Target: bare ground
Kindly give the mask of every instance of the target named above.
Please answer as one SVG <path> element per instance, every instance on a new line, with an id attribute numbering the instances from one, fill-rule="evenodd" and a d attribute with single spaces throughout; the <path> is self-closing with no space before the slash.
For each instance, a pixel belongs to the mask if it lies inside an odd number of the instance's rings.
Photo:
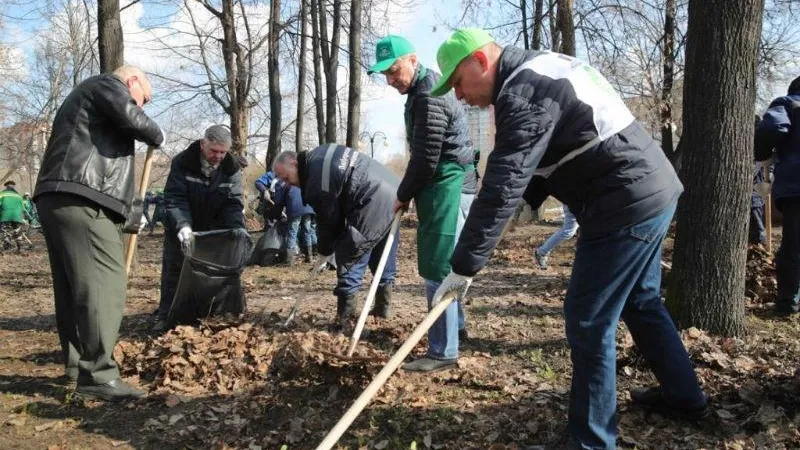
<path id="1" fill-rule="evenodd" d="M 313 449 L 424 315 L 423 285 L 416 272 L 413 228 L 404 227 L 393 319 L 380 323 L 371 320 L 355 361 L 335 356 L 346 349 L 347 338 L 329 335 L 325 330 L 334 313 L 333 272 L 307 285 L 308 264 L 297 267 L 248 268 L 243 276 L 250 308 L 245 320 L 216 321 L 200 327 L 182 327 L 156 340 L 146 334 L 158 299 L 161 235 L 142 235 L 138 268 L 131 281 L 117 354 L 127 380 L 151 392 L 147 399 L 121 404 L 77 401 L 63 376 L 54 316 L 49 267 L 41 236 L 33 236 L 40 248 L 26 255 L 0 255 L 0 449 Z M 490 266 L 475 279 L 467 312 L 470 340 L 463 345 L 458 369 L 427 375 L 396 373 L 340 441 L 340 449 L 516 449 L 535 444 L 559 449 L 564 444 L 571 364 L 564 334 L 561 304 L 569 277 L 573 243 L 557 249 L 548 271 L 535 270 L 529 254 L 556 226 L 526 225 L 508 234 Z M 748 336 L 743 340 L 713 338 L 695 329 L 683 333 L 707 393 L 712 395 L 715 413 L 709 420 L 696 425 L 645 413 L 631 405 L 627 389 L 654 382 L 621 326 L 618 342 L 619 447 L 640 449 L 751 448 L 800 448 L 800 395 L 794 373 L 800 354 L 800 322 L 776 320 L 762 303 L 750 301 L 748 305 Z M 303 298 L 301 318 L 287 331 L 278 326 L 297 297 Z M 424 340 L 414 352 L 424 352 Z"/>

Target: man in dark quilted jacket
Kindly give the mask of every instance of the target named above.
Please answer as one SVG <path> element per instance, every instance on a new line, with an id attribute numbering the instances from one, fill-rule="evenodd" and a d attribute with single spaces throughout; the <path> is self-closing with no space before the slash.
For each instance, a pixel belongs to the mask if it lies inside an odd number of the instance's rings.
<path id="1" fill-rule="evenodd" d="M 398 189 L 394 210 L 405 209 L 414 199 L 419 221 L 417 233 L 418 271 L 425 280 L 425 290 L 429 306 L 434 293 L 450 270 L 450 257 L 476 191 L 475 153 L 470 140 L 467 118 L 464 107 L 452 94 L 436 97 L 430 95 L 431 89 L 441 76 L 420 63 L 411 43 L 401 36 L 388 35 L 376 44 L 376 62 L 368 72 L 384 74 L 388 84 L 407 97 L 404 110 L 404 115 L 410 159 L 407 169 Z M 426 372 L 454 367 L 458 358 L 459 336 L 467 336 L 462 305 L 459 300 L 452 304 L 430 329 L 428 333 L 429 347 L 426 355 L 403 366 L 404 370 Z"/>

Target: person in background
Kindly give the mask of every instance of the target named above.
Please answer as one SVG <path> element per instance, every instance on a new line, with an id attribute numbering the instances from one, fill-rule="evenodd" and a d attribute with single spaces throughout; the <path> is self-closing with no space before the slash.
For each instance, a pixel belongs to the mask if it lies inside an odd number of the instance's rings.
<path id="1" fill-rule="evenodd" d="M 77 380 L 77 395 L 108 400 L 121 400 L 144 396 L 144 392 L 122 381 L 113 355 L 126 298 L 127 282 L 120 231 L 124 223 L 127 230 L 138 231 L 143 215 L 135 206 L 135 141 L 158 147 L 165 139 L 163 131 L 141 108 L 152 99 L 152 87 L 142 69 L 132 66 L 122 66 L 113 72 L 88 78 L 73 88 L 56 113 L 33 195 L 40 218 L 49 256 L 55 300 L 56 319 L 67 376 Z"/>
<path id="2" fill-rule="evenodd" d="M 642 407 L 696 421 L 709 416 L 708 401 L 701 388 L 686 349 L 660 297 L 661 248 L 683 187 L 666 156 L 644 127 L 636 121 L 616 91 L 596 69 L 568 55 L 499 46 L 484 29 L 461 29 L 453 33 L 439 48 L 437 57 L 443 76 L 431 92 L 439 96 L 454 88 L 456 97 L 478 107 L 494 106 L 496 130 L 494 148 L 488 159 L 480 191 L 470 211 L 451 259 L 452 269 L 435 294 L 432 304 L 457 295 L 465 295 L 474 278 L 486 265 L 522 195 L 536 209 L 549 194 L 570 207 L 582 229 L 564 304 L 565 329 L 573 366 L 567 428 L 571 448 L 616 450 L 616 338 L 618 321 L 623 318 L 641 354 L 656 376 L 660 385 L 631 391 L 631 400 Z"/>
<path id="3" fill-rule="evenodd" d="M 539 248 L 535 249 L 533 254 L 536 262 L 540 269 L 545 270 L 548 268 L 548 257 L 551 251 L 563 242 L 568 240 L 575 236 L 578 230 L 579 226 L 575 217 L 570 211 L 567 205 L 562 205 L 563 221 L 562 226 L 547 239 Z"/>
<path id="4" fill-rule="evenodd" d="M 25 217 L 25 200 L 16 190 L 16 183 L 12 180 L 4 182 L 4 190 L 0 192 L 0 236 L 2 236 L 2 242 L 0 242 L 0 251 L 9 250 L 15 246 L 17 253 L 21 253 L 23 245 L 26 241 L 24 228 L 28 222 Z"/>
<path id="5" fill-rule="evenodd" d="M 776 314 L 785 317 L 797 314 L 800 310 L 800 175 L 800 108 L 800 76 L 790 83 L 787 94 L 772 101 L 756 130 L 755 139 L 755 159 L 762 162 L 774 157 L 774 182 L 772 186 L 772 196 L 783 216 L 783 229 L 781 244 L 776 256 L 776 270 L 778 289 L 775 307 Z"/>
<path id="6" fill-rule="evenodd" d="M 390 232 L 393 220 L 392 206 L 396 199 L 395 193 L 399 183 L 396 176 L 384 166 L 366 155 L 342 145 L 331 144 L 318 147 L 312 151 L 298 153 L 286 151 L 278 155 L 274 164 L 275 175 L 284 182 L 300 188 L 304 203 L 310 205 L 316 213 L 319 256 L 312 270 L 318 274 L 335 261 L 337 269 L 337 284 L 333 294 L 337 296 L 337 319 L 331 330 L 342 332 L 355 310 L 355 295 L 361 287 L 367 267 L 375 273 Z M 392 287 L 396 274 L 398 236 L 395 236 L 384 270 L 381 274 L 372 315 L 381 318 L 389 318 Z"/>
<path id="7" fill-rule="evenodd" d="M 162 264 L 160 301 L 151 331 L 156 334 L 165 331 L 168 325 L 168 314 L 172 304 L 184 257 L 182 248 L 190 244 L 193 232 L 226 229 L 245 228 L 241 177 L 242 173 L 240 161 L 229 153 L 232 142 L 230 132 L 224 125 L 213 125 L 206 130 L 202 138 L 190 144 L 188 148 L 173 158 L 164 191 L 164 200 L 166 217 Z"/>
<path id="8" fill-rule="evenodd" d="M 280 219 L 280 215 L 285 211 L 288 224 L 287 237 L 287 265 L 293 266 L 299 250 L 298 240 L 303 243 L 303 253 L 308 263 L 312 263 L 314 249 L 317 245 L 317 238 L 314 220 L 314 210 L 309 206 L 304 204 L 301 192 L 298 187 L 289 185 L 281 180 L 275 183 L 273 199 L 274 205 L 271 209 L 273 213 L 269 218 Z"/>
<path id="9" fill-rule="evenodd" d="M 404 110 L 404 118 L 411 159 L 398 189 L 394 211 L 406 210 L 413 198 L 419 221 L 417 233 L 418 271 L 425 281 L 425 290 L 429 310 L 432 297 L 442 280 L 450 271 L 449 259 L 477 190 L 476 157 L 469 134 L 469 127 L 464 107 L 452 94 L 439 97 L 431 96 L 430 91 L 441 75 L 419 62 L 412 44 L 402 36 L 390 35 L 378 41 L 376 48 L 376 62 L 368 72 L 384 74 L 388 84 L 407 97 Z M 458 301 L 453 303 L 428 331 L 428 350 L 425 356 L 405 364 L 402 369 L 409 371 L 427 372 L 446 369 L 455 366 L 458 358 L 459 340 L 467 336 L 462 303 Z"/>

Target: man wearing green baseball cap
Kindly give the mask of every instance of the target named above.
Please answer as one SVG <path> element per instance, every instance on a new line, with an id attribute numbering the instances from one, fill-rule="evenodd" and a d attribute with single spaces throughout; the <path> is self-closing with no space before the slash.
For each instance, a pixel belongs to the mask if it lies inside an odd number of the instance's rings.
<path id="1" fill-rule="evenodd" d="M 383 73 L 388 84 L 407 97 L 404 112 L 407 139 L 410 151 L 410 160 L 402 181 L 398 188 L 394 210 L 405 210 L 414 198 L 419 220 L 417 236 L 418 258 L 418 271 L 425 281 L 427 299 L 429 303 L 442 280 L 450 271 L 449 259 L 477 189 L 475 152 L 471 143 L 465 109 L 452 94 L 436 97 L 430 95 L 430 90 L 439 78 L 439 74 L 420 63 L 411 43 L 401 36 L 389 35 L 376 44 L 376 63 L 370 69 L 370 73 Z M 452 304 L 428 331 L 429 347 L 426 355 L 403 366 L 404 370 L 423 372 L 441 370 L 455 366 L 458 358 L 459 338 L 466 338 L 465 322 L 461 303 L 457 301 Z M 380 311 L 380 305 L 376 303 L 376 310 Z"/>
<path id="2" fill-rule="evenodd" d="M 437 58 L 443 74 L 432 93 L 441 95 L 453 88 L 457 97 L 472 105 L 494 107 L 496 130 L 494 151 L 489 156 L 481 190 L 471 209 L 451 259 L 452 270 L 435 294 L 432 305 L 454 292 L 464 296 L 473 278 L 486 264 L 504 228 L 522 197 L 535 209 L 551 194 L 573 210 L 582 230 L 564 305 L 565 328 L 573 365 L 568 428 L 572 447 L 586 449 L 616 449 L 616 407 L 615 338 L 618 321 L 622 318 L 661 386 L 631 391 L 632 401 L 646 408 L 696 421 L 708 415 L 707 399 L 700 387 L 688 354 L 660 298 L 661 246 L 683 187 L 661 148 L 634 118 L 617 93 L 597 70 L 572 57 L 551 52 L 526 51 L 512 47 L 501 48 L 483 29 L 457 30 L 438 50 Z"/>

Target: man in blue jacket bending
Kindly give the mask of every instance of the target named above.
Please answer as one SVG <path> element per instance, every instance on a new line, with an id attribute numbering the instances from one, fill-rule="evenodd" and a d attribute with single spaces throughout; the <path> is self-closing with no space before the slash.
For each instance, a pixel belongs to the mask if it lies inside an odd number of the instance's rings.
<path id="1" fill-rule="evenodd" d="M 780 248 L 777 254 L 776 261 L 778 292 L 776 302 L 776 313 L 781 316 L 789 316 L 800 312 L 800 81 L 800 76 L 790 83 L 787 95 L 775 99 L 770 105 L 756 131 L 755 146 L 755 156 L 757 161 L 766 161 L 775 155 L 774 182 L 772 188 L 772 195 L 783 216 L 783 234 Z"/>

